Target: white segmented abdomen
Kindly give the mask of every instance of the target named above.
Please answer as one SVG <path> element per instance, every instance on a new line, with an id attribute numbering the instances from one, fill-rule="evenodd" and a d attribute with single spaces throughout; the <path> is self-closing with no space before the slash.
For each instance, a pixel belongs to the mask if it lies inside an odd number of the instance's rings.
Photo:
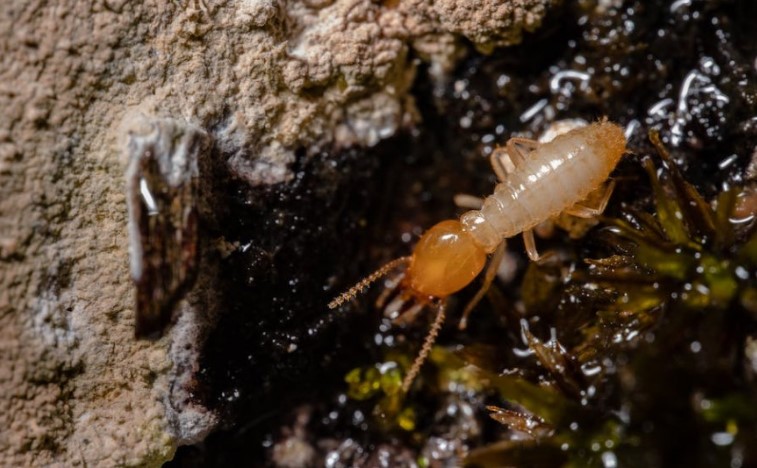
<path id="1" fill-rule="evenodd" d="M 529 154 L 513 173 L 508 175 L 507 180 L 497 185 L 492 195 L 486 198 L 481 209 L 467 212 L 461 218 L 461 222 L 483 248 L 490 253 L 504 238 L 508 238 L 527 230 L 552 217 L 584 199 L 608 177 L 619 157 L 608 157 L 604 152 L 606 145 L 602 140 L 603 126 L 612 124 L 598 123 L 569 132 L 541 145 Z"/>

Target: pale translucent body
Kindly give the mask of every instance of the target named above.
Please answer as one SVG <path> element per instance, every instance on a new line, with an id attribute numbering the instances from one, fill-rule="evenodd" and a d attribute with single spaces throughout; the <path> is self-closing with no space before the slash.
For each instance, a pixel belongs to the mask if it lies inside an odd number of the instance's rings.
<path id="1" fill-rule="evenodd" d="M 504 239 L 528 230 L 581 201 L 607 179 L 625 150 L 625 138 L 621 128 L 609 122 L 599 122 L 566 133 L 547 143 L 540 144 L 516 165 L 516 171 L 508 175 L 507 179 L 496 186 L 493 194 L 486 198 L 481 209 L 467 212 L 461 216 L 460 220 L 465 229 L 486 252 L 492 252 Z"/>

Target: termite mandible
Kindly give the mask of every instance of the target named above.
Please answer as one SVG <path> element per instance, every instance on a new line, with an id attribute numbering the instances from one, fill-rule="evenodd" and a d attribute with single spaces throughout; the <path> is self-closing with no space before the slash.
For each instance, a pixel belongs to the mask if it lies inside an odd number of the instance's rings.
<path id="1" fill-rule="evenodd" d="M 402 390 L 406 393 L 429 353 L 445 319 L 447 298 L 470 284 L 482 271 L 490 254 L 491 258 L 484 274 L 483 285 L 464 310 L 459 327 L 465 329 L 470 312 L 483 297 L 492 282 L 505 251 L 506 239 L 522 233 L 527 254 L 533 262 L 539 259 L 532 230 L 536 225 L 563 213 L 585 218 L 593 217 L 602 213 L 614 188 L 614 181 L 605 182 L 626 150 L 626 139 L 622 127 L 605 120 L 568 131 L 545 143 L 523 138 L 510 138 L 505 145 L 492 152 L 490 163 L 500 182 L 495 186 L 494 193 L 485 199 L 480 209 L 465 212 L 458 220 L 442 220 L 423 234 L 410 256 L 396 259 L 385 265 L 330 302 L 327 307 L 334 309 L 355 297 L 373 282 L 400 266 L 407 266 L 398 283 L 401 293 L 398 299 L 402 304 L 412 300 L 415 304 L 404 314 L 413 316 L 432 303 L 436 308 L 437 314 L 418 356 L 403 381 Z M 604 183 L 604 192 L 595 207 L 582 204 L 590 193 L 601 188 Z M 509 158 L 515 169 L 508 173 L 505 158 Z"/>

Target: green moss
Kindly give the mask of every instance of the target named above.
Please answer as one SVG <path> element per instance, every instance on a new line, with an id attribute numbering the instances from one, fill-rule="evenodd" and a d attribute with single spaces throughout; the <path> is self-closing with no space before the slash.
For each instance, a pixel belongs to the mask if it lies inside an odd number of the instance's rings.
<path id="1" fill-rule="evenodd" d="M 419 403 L 452 388 L 463 388 L 474 393 L 485 390 L 480 370 L 466 363 L 454 353 L 442 347 L 436 346 L 432 350 L 426 363 L 416 381 L 417 393 L 409 396 L 402 392 L 402 382 L 412 362 L 416 357 L 413 351 L 403 352 L 397 349 L 389 349 L 381 362 L 368 366 L 352 369 L 345 375 L 345 380 L 348 385 L 347 396 L 354 400 L 370 404 L 374 427 L 386 433 L 405 433 L 414 434 L 418 429 L 419 413 L 430 408 Z"/>
<path id="2" fill-rule="evenodd" d="M 685 179 L 655 134 L 649 135 L 665 165 L 660 177 L 650 157 L 643 161 L 652 189 L 653 214 L 626 207 L 622 217 L 602 220 L 608 226 L 600 233 L 612 255 L 567 267 L 563 263 L 531 264 L 522 284 L 523 300 L 533 331 L 522 325 L 512 331 L 521 333 L 533 355 L 521 363 L 517 377 L 481 371 L 485 389 L 495 389 L 506 408 L 491 407 L 493 418 L 506 426 L 505 440 L 474 451 L 466 461 L 472 466 L 608 466 L 671 465 L 720 466 L 757 460 L 757 452 L 752 441 L 757 433 L 757 391 L 753 366 L 745 364 L 750 337 L 757 331 L 757 236 L 752 224 L 734 223 L 730 219 L 741 190 L 737 188 L 719 194 L 711 206 Z M 528 435 L 524 440 L 509 440 L 513 430 Z M 539 340 L 539 331 L 552 330 L 549 341 Z M 550 430 L 531 431 L 534 421 Z"/>
<path id="3" fill-rule="evenodd" d="M 390 350 L 382 362 L 370 366 L 355 368 L 347 373 L 345 380 L 348 385 L 347 396 L 354 400 L 369 402 L 372 406 L 372 414 L 374 421 L 378 427 L 385 431 L 401 431 L 412 432 L 416 427 L 416 418 L 415 409 L 411 406 L 406 404 L 401 390 L 402 380 L 409 366 L 409 357 L 394 350 Z"/>

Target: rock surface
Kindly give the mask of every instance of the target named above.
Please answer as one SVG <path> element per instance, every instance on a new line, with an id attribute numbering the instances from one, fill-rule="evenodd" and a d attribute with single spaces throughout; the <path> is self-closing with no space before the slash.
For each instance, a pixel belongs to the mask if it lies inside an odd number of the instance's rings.
<path id="1" fill-rule="evenodd" d="M 460 51 L 454 43 L 463 36 L 483 49 L 516 42 L 522 31 L 537 28 L 550 0 L 408 2 L 355 0 L 249 0 L 229 3 L 206 0 L 128 2 L 121 0 L 88 1 L 11 0 L 0 8 L 0 325 L 0 465 L 157 465 L 171 457 L 177 445 L 202 439 L 218 419 L 209 411 L 190 402 L 193 377 L 207 316 L 198 311 L 213 307 L 212 292 L 196 288 L 179 306 L 178 322 L 160 340 L 135 340 L 134 286 L 130 277 L 125 193 L 126 139 L 135 115 L 180 120 L 208 131 L 215 153 L 223 156 L 234 174 L 253 186 L 287 182 L 296 150 L 310 154 L 325 146 L 373 145 L 415 119 L 409 89 L 414 73 L 412 47 L 448 68 Z M 199 275 L 201 280 L 213 277 L 211 267 Z"/>

